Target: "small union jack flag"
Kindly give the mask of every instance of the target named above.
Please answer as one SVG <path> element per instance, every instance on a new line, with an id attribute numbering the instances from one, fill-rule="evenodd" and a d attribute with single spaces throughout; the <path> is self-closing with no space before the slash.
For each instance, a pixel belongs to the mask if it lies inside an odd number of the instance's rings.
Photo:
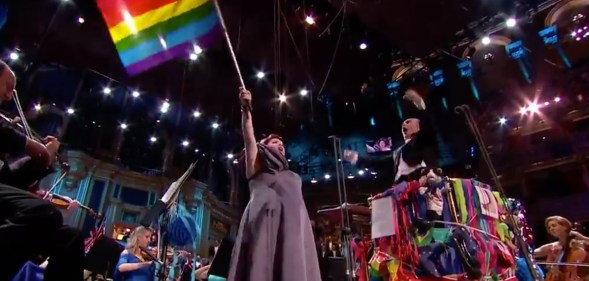
<path id="1" fill-rule="evenodd" d="M 90 237 L 86 238 L 84 242 L 85 250 L 86 255 L 99 238 L 105 234 L 106 230 L 106 219 L 107 215 L 104 215 L 97 223 L 90 233 Z"/>

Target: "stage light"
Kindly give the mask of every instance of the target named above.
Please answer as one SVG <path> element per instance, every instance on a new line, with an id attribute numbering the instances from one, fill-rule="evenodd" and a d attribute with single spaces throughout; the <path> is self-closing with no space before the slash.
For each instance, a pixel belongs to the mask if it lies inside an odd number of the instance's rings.
<path id="1" fill-rule="evenodd" d="M 219 124 L 217 123 L 213 123 L 212 126 L 215 130 L 216 129 L 219 127 Z"/>
<path id="2" fill-rule="evenodd" d="M 358 173 L 358 175 L 363 175 L 364 173 L 364 171 L 363 170 L 359 170 Z"/>
<path id="3" fill-rule="evenodd" d="M 500 118 L 499 122 L 502 126 L 503 125 L 506 123 L 507 119 L 503 117 L 504 118 Z"/>
<path id="4" fill-rule="evenodd" d="M 190 54 L 189 58 L 191 58 L 189 59 L 193 61 L 197 60 L 198 56 L 197 54 L 193 53 L 191 54 Z"/>
<path id="5" fill-rule="evenodd" d="M 124 130 L 125 129 L 128 127 L 127 124 L 123 123 L 120 125 L 120 128 Z"/>
<path id="6" fill-rule="evenodd" d="M 69 108 L 67 109 L 67 113 L 71 115 L 74 114 L 75 111 L 73 110 L 75 109 Z"/>
<path id="7" fill-rule="evenodd" d="M 79 23 L 82 24 L 85 22 L 85 19 L 81 17 L 79 17 L 78 20 Z"/>
<path id="8" fill-rule="evenodd" d="M 279 101 L 281 102 L 285 102 L 286 100 L 286 96 L 283 94 L 282 93 L 279 97 Z"/>
<path id="9" fill-rule="evenodd" d="M 350 172 L 348 175 L 348 179 L 353 179 L 354 177 L 354 175 Z"/>
<path id="10" fill-rule="evenodd" d="M 132 95 L 134 98 L 138 98 L 140 95 L 141 94 L 137 91 L 133 91 L 132 94 Z"/>
<path id="11" fill-rule="evenodd" d="M 150 143 L 151 142 L 153 143 L 157 141 L 157 138 L 155 137 L 151 137 L 150 139 Z"/>
<path id="12" fill-rule="evenodd" d="M 312 183 L 317 183 L 317 181 L 315 177 L 312 177 L 311 182 Z"/>
<path id="13" fill-rule="evenodd" d="M 363 50 L 367 48 L 367 44 L 363 43 L 360 44 L 360 49 Z"/>
<path id="14" fill-rule="evenodd" d="M 529 110 L 527 108 L 523 107 L 520 109 L 520 114 L 524 115 Z"/>
<path id="15" fill-rule="evenodd" d="M 169 109 L 170 105 L 169 102 L 165 101 L 162 105 L 160 109 L 161 113 L 166 113 Z"/>
<path id="16" fill-rule="evenodd" d="M 561 98 L 560 97 L 556 97 L 555 99 L 554 97 L 554 102 L 556 102 L 557 103 L 561 101 Z"/>
<path id="17" fill-rule="evenodd" d="M 198 111 L 194 111 L 193 116 L 193 117 L 197 118 L 201 116 L 201 113 L 197 110 Z"/>
<path id="18" fill-rule="evenodd" d="M 203 51 L 201 47 L 197 45 L 194 45 L 194 54 L 198 55 L 202 53 Z"/>
<path id="19" fill-rule="evenodd" d="M 378 173 L 374 171 L 371 172 L 372 175 L 376 175 Z"/>
<path id="20" fill-rule="evenodd" d="M 310 25 L 316 24 L 315 23 L 315 22 L 313 18 L 314 17 L 308 16 L 307 16 L 305 20 L 306 23 Z"/>
<path id="21" fill-rule="evenodd" d="M 265 73 L 263 72 L 258 72 L 257 74 L 257 78 L 260 79 L 264 78 L 265 77 Z"/>
<path id="22" fill-rule="evenodd" d="M 234 159 L 232 163 L 234 164 L 238 164 L 238 160 L 236 159 Z"/>
<path id="23" fill-rule="evenodd" d="M 103 93 L 107 95 L 111 93 L 112 91 L 110 88 L 106 87 L 103 89 Z"/>
<path id="24" fill-rule="evenodd" d="M 41 105 L 40 104 L 36 104 L 34 107 L 34 108 L 36 111 L 40 111 L 41 109 Z"/>
<path id="25" fill-rule="evenodd" d="M 230 153 L 228 154 L 227 155 L 228 160 L 229 159 L 233 159 L 234 157 L 234 155 Z"/>
<path id="26" fill-rule="evenodd" d="M 199 149 L 195 149 L 194 152 L 197 153 L 199 152 Z"/>
<path id="27" fill-rule="evenodd" d="M 186 140 L 182 142 L 182 144 L 185 148 L 186 147 L 189 145 L 189 141 L 186 141 Z"/>
<path id="28" fill-rule="evenodd" d="M 483 37 L 481 42 L 485 45 L 486 45 L 490 44 L 491 40 L 490 39 L 487 35 L 486 37 Z"/>
<path id="29" fill-rule="evenodd" d="M 533 113 L 534 113 L 538 112 L 539 108 L 539 106 L 535 103 L 533 103 L 529 105 L 528 110 L 529 111 Z"/>
<path id="30" fill-rule="evenodd" d="M 19 54 L 15 52 L 11 52 L 13 53 L 10 53 L 10 59 L 13 60 L 18 60 L 20 56 L 19 55 Z"/>
<path id="31" fill-rule="evenodd" d="M 300 95 L 302 96 L 306 96 L 308 93 L 308 91 L 304 89 L 300 91 Z"/>
<path id="32" fill-rule="evenodd" d="M 325 174 L 324 177 L 326 180 L 330 179 L 331 177 L 329 174 Z"/>
<path id="33" fill-rule="evenodd" d="M 509 18 L 506 22 L 506 26 L 512 28 L 510 27 L 514 27 L 516 24 L 516 20 L 513 18 Z"/>

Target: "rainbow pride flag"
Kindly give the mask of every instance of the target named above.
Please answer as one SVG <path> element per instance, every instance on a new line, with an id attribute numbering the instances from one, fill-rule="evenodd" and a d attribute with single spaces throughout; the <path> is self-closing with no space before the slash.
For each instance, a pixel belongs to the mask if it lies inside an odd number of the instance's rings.
<path id="1" fill-rule="evenodd" d="M 133 76 L 173 59 L 180 57 L 188 57 L 190 53 L 194 53 L 198 48 L 208 45 L 220 36 L 222 30 L 213 0 L 97 0 L 98 6 L 102 13 L 121 60 L 129 75 Z"/>

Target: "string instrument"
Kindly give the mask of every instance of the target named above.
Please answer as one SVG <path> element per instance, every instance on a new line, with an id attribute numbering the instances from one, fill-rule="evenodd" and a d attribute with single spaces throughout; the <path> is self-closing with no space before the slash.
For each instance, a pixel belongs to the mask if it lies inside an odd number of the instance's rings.
<path id="1" fill-rule="evenodd" d="M 26 129 L 25 128 L 22 124 L 14 122 L 13 119 L 12 119 L 1 113 L 0 114 L 0 121 L 2 120 L 6 121 L 9 126 L 16 130 L 26 133 Z M 59 153 L 55 153 L 55 159 L 60 165 L 61 170 L 65 170 L 69 171 L 69 164 L 62 157 Z M 41 143 L 45 143 L 41 140 L 43 139 L 39 134 L 32 130 L 30 130 L 31 134 L 31 138 L 35 141 Z"/>
<path id="2" fill-rule="evenodd" d="M 586 269 L 581 266 L 575 266 L 569 264 L 577 264 L 584 263 L 587 259 L 587 253 L 583 247 L 578 245 L 572 245 L 575 243 L 573 235 L 572 237 L 570 234 L 565 245 L 562 250 L 562 254 L 556 262 L 562 265 L 554 266 L 550 272 L 547 276 L 546 281 L 575 281 L 582 280 L 585 275 L 587 275 L 582 272 Z M 576 231 L 576 228 L 572 228 L 572 231 Z"/>
<path id="3" fill-rule="evenodd" d="M 72 199 L 66 196 L 61 195 L 57 194 L 51 194 L 48 196 L 46 196 L 46 191 L 41 191 L 41 190 L 34 194 L 50 202 L 54 206 L 59 209 L 65 210 L 68 209 L 75 200 Z M 91 216 L 98 220 L 102 219 L 102 214 L 98 213 L 91 208 L 85 205 L 78 202 L 79 207 L 87 212 Z"/>
<path id="4" fill-rule="evenodd" d="M 169 265 L 165 264 L 160 260 L 156 257 L 157 252 L 158 251 L 153 249 L 149 249 L 145 247 L 139 246 L 140 251 L 143 259 L 145 260 L 143 261 L 151 261 L 159 265 L 160 269 L 158 273 L 157 274 L 161 281 L 162 280 L 167 280 L 167 278 L 169 274 Z"/>

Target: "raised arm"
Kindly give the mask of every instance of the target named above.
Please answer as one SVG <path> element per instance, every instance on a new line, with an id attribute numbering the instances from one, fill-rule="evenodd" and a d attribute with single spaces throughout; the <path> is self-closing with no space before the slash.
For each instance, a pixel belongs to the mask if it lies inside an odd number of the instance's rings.
<path id="1" fill-rule="evenodd" d="M 252 116 L 249 107 L 252 97 L 250 92 L 244 89 L 241 89 L 239 97 L 241 102 L 242 108 L 242 128 L 245 147 L 245 151 L 246 177 L 249 179 L 256 173 L 255 168 L 255 164 L 258 153 L 257 143 L 256 142 L 253 127 Z"/>
<path id="2" fill-rule="evenodd" d="M 424 101 L 420 94 L 415 91 L 416 90 L 410 89 L 408 90 L 407 90 L 403 98 L 410 101 L 420 110 L 425 110 L 426 108 L 425 102 Z"/>

